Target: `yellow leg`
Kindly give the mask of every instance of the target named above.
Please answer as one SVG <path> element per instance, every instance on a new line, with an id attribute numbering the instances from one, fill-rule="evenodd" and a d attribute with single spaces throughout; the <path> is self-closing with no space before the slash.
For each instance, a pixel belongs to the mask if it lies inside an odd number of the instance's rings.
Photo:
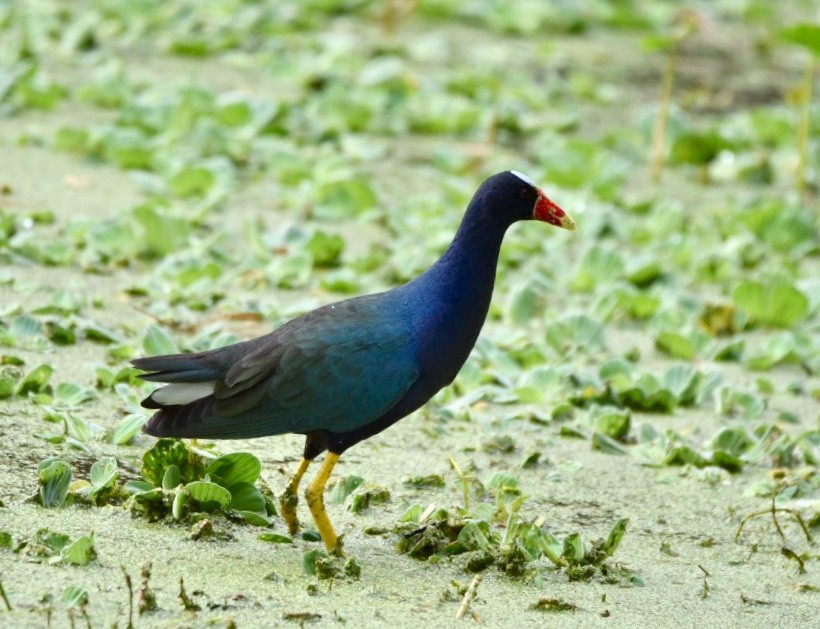
<path id="1" fill-rule="evenodd" d="M 328 551 L 332 554 L 339 555 L 343 554 L 341 543 L 337 537 L 325 509 L 323 497 L 325 487 L 335 465 L 339 459 L 339 455 L 328 451 L 320 471 L 304 493 L 317 528 Z"/>
<path id="2" fill-rule="evenodd" d="M 311 460 L 303 458 L 297 470 L 290 480 L 284 492 L 280 495 L 279 500 L 281 514 L 287 525 L 290 534 L 295 535 L 299 529 L 299 523 L 296 511 L 296 507 L 298 503 L 298 490 L 300 482 L 311 462 Z"/>

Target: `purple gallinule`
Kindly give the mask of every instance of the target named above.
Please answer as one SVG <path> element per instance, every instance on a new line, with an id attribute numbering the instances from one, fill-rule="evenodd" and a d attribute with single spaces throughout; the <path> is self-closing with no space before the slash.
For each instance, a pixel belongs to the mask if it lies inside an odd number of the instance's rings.
<path id="1" fill-rule="evenodd" d="M 507 228 L 517 221 L 533 219 L 574 231 L 576 223 L 527 177 L 512 170 L 491 176 L 477 189 L 451 245 L 433 266 L 414 280 L 386 292 L 353 298 L 323 306 L 294 319 L 265 336 L 205 352 L 147 357 L 134 360 L 132 365 L 147 372 L 143 380 L 166 383 L 141 402 L 144 407 L 157 410 L 143 430 L 157 437 L 232 439 L 294 433 L 306 435 L 302 461 L 280 499 L 282 514 L 292 534 L 299 530 L 296 509 L 298 486 L 311 461 L 324 451 L 329 451 L 318 475 L 304 493 L 319 532 L 329 552 L 341 552 L 341 545 L 325 511 L 323 497 L 326 483 L 340 455 L 351 446 L 379 432 L 422 406 L 438 391 L 452 382 L 473 348 L 489 308 L 501 244 Z"/>

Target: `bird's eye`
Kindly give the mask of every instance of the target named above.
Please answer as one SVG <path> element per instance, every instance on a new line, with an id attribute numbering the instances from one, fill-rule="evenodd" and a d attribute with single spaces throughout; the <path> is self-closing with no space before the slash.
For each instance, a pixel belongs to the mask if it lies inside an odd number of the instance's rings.
<path id="1" fill-rule="evenodd" d="M 525 187 L 520 189 L 520 197 L 524 199 L 530 198 L 534 195 L 533 194 L 532 188 L 528 187 Z"/>

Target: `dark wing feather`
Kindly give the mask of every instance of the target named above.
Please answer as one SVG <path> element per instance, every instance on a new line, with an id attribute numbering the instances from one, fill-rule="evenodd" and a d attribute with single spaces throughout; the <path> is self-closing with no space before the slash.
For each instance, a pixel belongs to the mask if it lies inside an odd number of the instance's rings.
<path id="1" fill-rule="evenodd" d="M 214 394 L 190 404 L 162 408 L 146 426 L 146 432 L 160 436 L 223 438 L 245 438 L 294 432 L 303 433 L 321 429 L 339 433 L 354 431 L 378 419 L 400 399 L 418 377 L 418 369 L 409 326 L 387 312 L 371 297 L 350 300 L 322 308 L 292 321 L 268 336 L 221 350 Z M 198 362 L 215 362 L 212 357 Z"/>

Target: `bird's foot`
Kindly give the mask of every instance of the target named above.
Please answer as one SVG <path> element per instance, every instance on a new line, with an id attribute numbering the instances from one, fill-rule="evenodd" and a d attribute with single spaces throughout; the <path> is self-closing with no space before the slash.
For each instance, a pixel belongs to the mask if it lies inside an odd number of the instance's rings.
<path id="1" fill-rule="evenodd" d="M 344 535 L 340 535 L 336 537 L 336 546 L 332 549 L 328 549 L 329 554 L 334 557 L 342 558 L 346 556 L 344 551 L 343 544 L 343 539 Z"/>
<path id="2" fill-rule="evenodd" d="M 343 556 L 341 541 L 337 536 L 326 512 L 323 496 L 328 479 L 339 457 L 336 453 L 328 452 L 319 474 L 305 490 L 305 497 L 317 528 L 328 552 L 333 555 Z"/>
<path id="3" fill-rule="evenodd" d="M 319 533 L 329 554 L 335 556 L 340 557 L 344 556 L 343 546 L 341 537 L 337 536 L 325 510 L 324 502 L 321 495 L 312 494 L 309 489 L 306 493 L 307 502 Z"/>
<path id="4" fill-rule="evenodd" d="M 311 460 L 303 458 L 298 468 L 295 473 L 291 478 L 286 488 L 279 498 L 281 514 L 286 524 L 291 535 L 295 535 L 299 532 L 300 526 L 296 512 L 296 508 L 299 500 L 298 495 L 299 485 L 303 476 L 310 464 Z"/>
<path id="5" fill-rule="evenodd" d="M 288 528 L 289 534 L 294 535 L 298 533 L 300 529 L 300 525 L 296 510 L 299 501 L 297 492 L 289 485 L 279 497 L 280 513 Z"/>

